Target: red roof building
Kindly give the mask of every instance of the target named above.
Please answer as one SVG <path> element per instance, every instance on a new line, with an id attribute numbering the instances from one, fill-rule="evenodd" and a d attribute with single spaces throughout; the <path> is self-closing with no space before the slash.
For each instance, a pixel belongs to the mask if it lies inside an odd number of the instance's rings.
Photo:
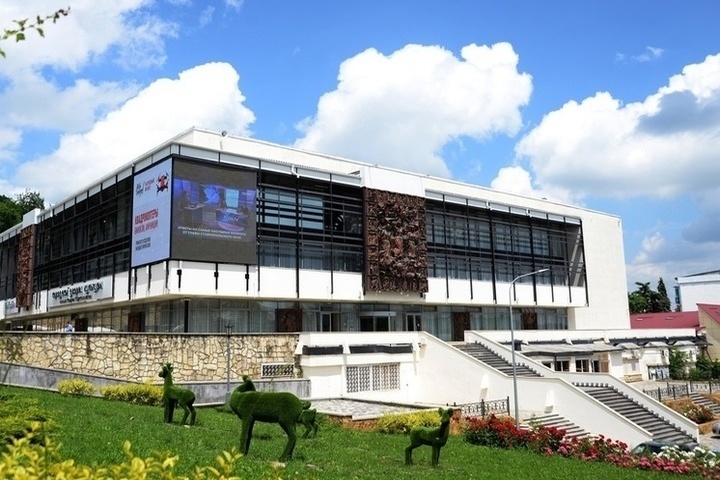
<path id="1" fill-rule="evenodd" d="M 630 319 L 631 329 L 656 329 L 679 328 L 694 328 L 696 331 L 704 327 L 700 323 L 698 311 L 688 311 L 686 312 L 665 312 L 653 313 L 631 314 Z M 720 311 L 720 305 L 715 307 Z M 702 307 L 698 304 L 698 308 Z"/>

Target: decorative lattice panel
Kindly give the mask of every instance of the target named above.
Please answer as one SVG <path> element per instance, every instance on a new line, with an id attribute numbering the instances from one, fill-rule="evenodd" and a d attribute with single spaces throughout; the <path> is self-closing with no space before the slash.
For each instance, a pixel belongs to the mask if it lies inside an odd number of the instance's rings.
<path id="1" fill-rule="evenodd" d="M 396 390 L 400 388 L 399 369 L 399 364 L 381 364 L 372 366 L 372 390 L 376 391 L 383 390 Z"/>
<path id="2" fill-rule="evenodd" d="M 369 391 L 371 388 L 371 367 L 367 365 L 363 366 L 349 366 L 347 369 L 347 392 L 352 393 L 364 391 Z"/>
<path id="3" fill-rule="evenodd" d="M 271 363 L 267 364 L 261 364 L 261 377 L 264 378 L 287 377 L 294 377 L 294 365 L 291 363 Z"/>
<path id="4" fill-rule="evenodd" d="M 347 392 L 352 393 L 366 391 L 397 390 L 400 389 L 400 383 L 399 364 L 396 363 L 392 364 L 385 364 L 354 366 L 347 367 Z"/>

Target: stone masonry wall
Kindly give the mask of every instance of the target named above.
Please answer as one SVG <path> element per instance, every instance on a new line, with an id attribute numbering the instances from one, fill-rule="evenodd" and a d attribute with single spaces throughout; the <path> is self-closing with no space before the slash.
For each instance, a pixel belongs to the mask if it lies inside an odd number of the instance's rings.
<path id="1" fill-rule="evenodd" d="M 0 337 L 0 361 L 109 377 L 138 382 L 149 380 L 156 382 L 162 364 L 169 362 L 175 366 L 174 377 L 177 382 L 200 381 L 224 381 L 227 377 L 227 335 L 124 334 L 70 333 L 28 333 L 3 333 Z M 259 380 L 262 363 L 295 363 L 294 353 L 298 340 L 297 335 L 272 334 L 268 335 L 230 335 L 230 378 L 236 380 L 247 374 Z"/>

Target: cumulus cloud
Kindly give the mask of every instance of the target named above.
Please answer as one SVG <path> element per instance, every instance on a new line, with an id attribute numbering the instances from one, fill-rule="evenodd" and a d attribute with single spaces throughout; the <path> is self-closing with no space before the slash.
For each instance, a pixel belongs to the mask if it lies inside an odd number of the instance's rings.
<path id="1" fill-rule="evenodd" d="M 579 102 L 571 101 L 549 114 L 515 146 L 519 160 L 528 162 L 537 185 L 544 189 L 566 189 L 579 199 L 588 196 L 623 198 L 644 197 L 667 198 L 686 192 L 700 192 L 715 187 L 715 180 L 720 174 L 720 164 L 716 158 L 720 143 L 720 55 L 708 56 L 704 62 L 685 67 L 682 73 L 672 77 L 667 85 L 641 102 L 624 104 L 606 92 L 600 92 Z"/>
<path id="2" fill-rule="evenodd" d="M 165 59 L 165 40 L 176 35 L 178 27 L 150 13 L 151 2 L 147 0 L 119 0 L 111 2 L 98 2 L 91 0 L 77 0 L 72 2 L 70 14 L 59 18 L 56 23 L 46 22 L 43 26 L 45 39 L 30 30 L 23 42 L 2 42 L 7 57 L 0 62 L 0 103 L 4 112 L 0 119 L 0 132 L 13 132 L 12 141 L 6 141 L 7 135 L 0 135 L 0 159 L 14 159 L 23 145 L 23 136 L 34 130 L 54 130 L 73 133 L 90 129 L 93 123 L 137 93 L 140 87 L 135 81 L 91 81 L 78 74 L 86 67 L 109 61 L 128 69 L 161 65 Z M 48 0 L 38 0 L 30 4 L 20 0 L 11 0 L 0 3 L 0 26 L 9 28 L 15 20 L 48 15 L 67 5 Z"/>
<path id="3" fill-rule="evenodd" d="M 650 233 L 642 239 L 640 251 L 626 264 L 629 291 L 635 290 L 634 282 L 650 282 L 653 287 L 659 278 L 663 278 L 669 291 L 672 287 L 674 278 L 718 268 L 716 260 L 720 255 L 720 243 L 706 243 L 700 244 L 689 242 L 686 238 L 670 239 L 666 238 L 662 233 L 656 231 Z"/>
<path id="4" fill-rule="evenodd" d="M 158 47 L 166 37 L 175 35 L 177 27 L 161 20 L 144 9 L 152 4 L 149 0 L 117 0 L 110 2 L 99 2 L 92 0 L 72 0 L 70 14 L 58 20 L 56 24 L 46 24 L 44 29 L 45 39 L 30 32 L 24 42 L 5 42 L 3 48 L 8 55 L 0 67 L 0 75 L 10 76 L 9 72 L 15 72 L 39 66 L 51 66 L 62 69 L 76 70 L 94 58 L 107 54 L 111 47 L 119 45 L 130 46 L 136 52 L 164 57 L 164 50 Z M 66 5 L 50 0 L 37 0 L 31 3 L 20 0 L 10 0 L 0 3 L 0 19 L 3 27 L 10 26 L 13 19 L 19 19 L 49 14 Z M 110 52 L 115 55 L 123 54 L 119 48 Z M 149 58 L 139 58 L 138 61 L 147 62 Z M 146 43 L 152 48 L 144 48 Z"/>
<path id="5" fill-rule="evenodd" d="M 224 130 L 239 135 L 249 135 L 249 126 L 256 120 L 253 112 L 243 105 L 245 98 L 238 87 L 239 75 L 231 65 L 224 63 L 210 63 L 181 72 L 176 79 L 163 78 L 155 81 L 131 99 L 97 123 L 87 133 L 62 135 L 59 148 L 52 153 L 23 164 L 17 170 L 11 182 L 15 185 L 29 186 L 33 190 L 41 192 L 48 202 L 55 202 L 81 185 L 87 184 L 186 129 L 195 126 L 218 130 Z"/>
<path id="6" fill-rule="evenodd" d="M 546 199 L 563 203 L 575 203 L 570 193 L 566 190 L 560 190 L 550 191 L 537 188 L 533 185 L 530 173 L 521 166 L 502 167 L 497 176 L 491 183 L 490 187 L 493 189 L 526 196 Z"/>
<path id="7" fill-rule="evenodd" d="M 515 135 L 522 125 L 520 108 L 528 103 L 533 88 L 530 74 L 517 72 L 518 57 L 509 43 L 499 43 L 491 46 L 468 45 L 462 48 L 459 59 L 449 51 L 437 46 L 409 45 L 386 56 L 374 49 L 369 49 L 343 62 L 340 67 L 337 89 L 321 96 L 314 116 L 303 121 L 297 126 L 303 135 L 296 143 L 297 147 L 445 177 L 450 177 L 450 171 L 440 154 L 443 146 L 454 139 L 465 136 L 481 141 L 496 134 Z"/>
<path id="8" fill-rule="evenodd" d="M 624 62 L 629 59 L 635 62 L 644 63 L 659 59 L 664 53 L 664 49 L 656 47 L 647 46 L 643 52 L 639 54 L 635 55 L 629 55 L 622 53 L 616 53 L 615 57 L 616 61 L 620 62 Z"/>
<path id="9" fill-rule="evenodd" d="M 61 87 L 32 72 L 26 71 L 17 73 L 9 87 L 0 93 L 0 102 L 5 110 L 0 120 L 0 125 L 11 125 L 24 128 L 55 129 L 73 132 L 90 128 L 98 116 L 112 110 L 137 92 L 138 87 L 135 83 L 99 82 L 94 84 L 85 79 L 78 79 L 72 84 Z M 0 151 L 3 148 L 0 142 Z"/>

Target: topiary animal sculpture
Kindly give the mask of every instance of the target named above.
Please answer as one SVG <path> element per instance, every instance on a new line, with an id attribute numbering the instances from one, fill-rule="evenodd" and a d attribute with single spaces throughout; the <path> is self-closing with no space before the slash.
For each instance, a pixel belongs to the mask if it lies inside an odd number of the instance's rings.
<path id="1" fill-rule="evenodd" d="M 190 425 L 194 425 L 196 418 L 196 411 L 193 405 L 195 398 L 195 393 L 190 389 L 174 386 L 172 374 L 173 368 L 172 363 L 166 363 L 162 368 L 158 375 L 164 379 L 163 395 L 162 397 L 164 408 L 164 421 L 172 424 L 174 412 L 176 405 L 180 406 L 184 411 L 184 415 L 181 424 L 183 426 L 190 415 Z"/>
<path id="2" fill-rule="evenodd" d="M 406 465 L 412 465 L 412 450 L 422 445 L 427 445 L 432 447 L 432 466 L 437 467 L 439 462 L 440 449 L 446 445 L 449 434 L 449 425 L 454 412 L 453 408 L 445 409 L 439 408 L 438 412 L 440 415 L 440 426 L 437 428 L 432 428 L 420 426 L 413 427 L 410 432 L 410 444 L 405 450 L 405 461 Z"/>
<path id="3" fill-rule="evenodd" d="M 249 376 L 243 376 L 243 383 L 234 390 L 230 398 L 229 405 L 233 412 L 239 417 L 242 422 L 240 449 L 244 456 L 248 453 L 255 421 L 274 423 L 278 423 L 286 434 L 288 439 L 284 450 L 279 460 L 282 462 L 291 459 L 297 439 L 296 430 L 296 422 L 302 421 L 301 416 L 304 411 L 308 411 L 310 403 L 302 401 L 295 395 L 289 392 L 257 392 Z"/>
<path id="4" fill-rule="evenodd" d="M 310 409 L 310 402 L 305 401 L 303 404 L 303 409 L 298 419 L 298 423 L 302 423 L 305 427 L 305 431 L 301 438 L 305 439 L 309 438 L 312 431 L 312 437 L 317 437 L 318 427 L 317 418 L 317 409 Z"/>

